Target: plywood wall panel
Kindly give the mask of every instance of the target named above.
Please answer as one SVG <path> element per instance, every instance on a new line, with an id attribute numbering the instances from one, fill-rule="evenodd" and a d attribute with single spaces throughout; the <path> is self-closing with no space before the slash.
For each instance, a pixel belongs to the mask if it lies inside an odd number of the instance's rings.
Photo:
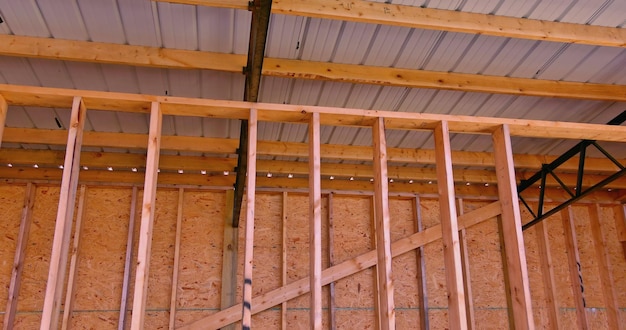
<path id="1" fill-rule="evenodd" d="M 426 279 L 428 296 L 429 312 L 429 319 L 431 328 L 448 328 L 448 303 L 443 250 L 443 243 L 441 239 L 435 241 L 424 246 L 425 260 L 427 275 Z M 425 230 L 426 229 L 440 224 L 439 202 L 436 200 L 422 198 L 420 201 L 422 209 L 423 225 Z"/>
<path id="2" fill-rule="evenodd" d="M 18 312 L 16 316 L 15 324 L 23 324 L 24 328 L 28 328 L 34 324 L 38 324 L 41 319 L 41 314 L 39 313 L 42 309 L 46 286 L 53 235 L 60 191 L 59 187 L 38 186 L 35 193 L 35 204 L 33 210 L 33 215 L 29 238 L 29 242 L 26 249 L 20 294 L 18 301 Z M 35 312 L 35 317 L 28 313 Z"/>
<path id="3" fill-rule="evenodd" d="M 3 311 L 7 304 L 8 292 L 12 274 L 13 264 L 20 226 L 23 201 L 24 202 L 25 186 L 21 185 L 4 185 L 0 187 L 0 205 L 2 205 L 0 213 L 0 243 L 0 307 Z M 0 324 L 4 323 L 4 312 L 0 316 Z"/>
<path id="4" fill-rule="evenodd" d="M 335 261 L 338 263 L 372 250 L 373 242 L 371 211 L 372 201 L 370 196 L 359 197 L 337 196 L 333 197 L 334 230 L 333 234 Z M 337 329 L 352 329 L 373 327 L 376 321 L 375 313 L 374 288 L 374 272 L 372 267 L 336 282 L 335 290 L 335 300 L 337 311 L 336 315 Z"/>
<path id="5" fill-rule="evenodd" d="M 118 309 L 121 297 L 126 246 L 126 238 L 132 193 L 130 189 L 104 188 L 94 188 L 87 190 L 83 215 L 75 284 L 74 315 L 71 322 L 73 328 L 82 325 L 104 329 L 116 326 L 119 314 L 109 312 Z M 82 315 L 88 313 L 94 315 Z"/>
<path id="6" fill-rule="evenodd" d="M 115 329 L 117 323 L 131 196 L 131 187 L 111 188 L 97 186 L 88 188 L 78 266 L 76 301 L 72 324 L 75 329 Z M 176 326 L 180 326 L 219 311 L 225 193 L 221 191 L 196 191 L 185 190 L 184 199 Z M 477 328 L 484 329 L 508 329 L 508 321 L 497 222 L 492 219 L 467 229 L 468 247 Z M 59 190 L 57 186 L 39 186 L 37 190 L 29 243 L 26 252 L 24 280 L 18 306 L 17 329 L 37 328 L 39 324 Z M 178 189 L 158 189 L 157 196 L 146 325 L 149 329 L 165 329 L 168 323 L 178 198 Z M 282 217 L 282 193 L 258 193 L 255 241 L 255 271 L 253 279 L 254 296 L 269 291 L 281 285 Z M 372 250 L 371 197 L 334 194 L 333 199 L 335 264 Z M 376 321 L 374 294 L 374 274 L 371 268 L 338 281 L 336 287 L 337 329 L 374 329 Z M 289 283 L 308 276 L 308 195 L 288 192 L 287 211 L 287 274 Z M 606 318 L 585 206 L 574 207 L 577 235 L 579 241 L 590 327 L 606 330 Z M 24 185 L 0 185 L 0 233 L 0 289 L 4 290 L 0 302 L 4 306 L 24 193 Z M 413 329 L 419 324 L 419 298 L 417 287 L 415 253 L 410 252 L 393 259 L 397 329 Z M 573 303 L 560 214 L 546 220 L 553 257 L 559 302 L 559 319 L 563 328 L 576 328 L 576 314 Z M 441 239 L 426 245 L 427 282 L 430 308 L 429 320 L 432 329 L 448 327 L 447 298 Z M 622 322 L 626 324 L 626 261 L 616 236 L 612 206 L 602 206 L 600 219 L 613 269 L 614 289 L 617 296 Z M 531 229 L 524 233 L 535 321 L 539 330 L 548 324 L 535 231 Z M 392 242 L 414 233 L 413 198 L 390 198 Z M 287 321 L 289 330 L 309 328 L 309 302 L 308 295 L 288 301 Z M 279 306 L 253 316 L 254 328 L 279 329 L 281 323 Z M 424 228 L 440 224 L 438 200 L 421 198 Z M 323 197 L 323 266 L 328 267 L 327 196 Z M 465 200 L 465 212 L 487 204 Z M 328 308 L 328 290 L 324 287 L 323 307 Z M 323 326 L 329 327 L 327 310 L 323 310 Z M 237 284 L 241 285 L 241 268 Z M 525 219 L 530 216 L 523 209 Z"/>
<path id="7" fill-rule="evenodd" d="M 416 252 L 412 251 L 392 259 L 392 267 L 394 286 L 394 299 L 396 310 L 396 324 L 398 329 L 403 329 L 410 325 L 419 324 L 419 312 L 421 297 L 419 297 L 418 282 L 416 276 L 418 270 L 416 256 Z M 415 199 L 389 199 L 391 240 L 393 242 L 411 235 L 415 232 L 416 225 L 414 213 L 414 209 Z"/>
<path id="8" fill-rule="evenodd" d="M 602 207 L 599 219 L 603 230 L 605 241 L 609 256 L 609 260 L 613 268 L 613 273 L 612 271 L 614 287 L 613 289 L 616 295 L 619 308 L 620 308 L 619 312 L 621 324 L 626 324 L 626 258 L 617 236 L 617 231 L 615 227 L 615 207 Z"/>
<path id="9" fill-rule="evenodd" d="M 309 276 L 309 227 L 309 200 L 308 195 L 298 194 L 287 194 L 287 221 L 286 225 L 287 233 L 287 283 L 291 283 L 295 281 Z M 308 328 L 309 317 L 310 295 L 306 294 L 288 301 L 287 310 L 288 328 L 299 327 L 303 324 Z M 327 197 L 323 195 L 322 202 L 322 263 L 323 269 L 328 267 L 328 208 Z M 322 297 L 328 297 L 328 288 L 326 285 L 323 289 Z M 328 299 L 322 299 L 323 308 L 328 308 Z M 323 322 L 327 322 L 328 314 L 323 312 Z M 303 314 L 301 309 L 306 309 Z M 278 205 L 282 207 L 282 202 Z M 277 242 L 279 247 L 281 242 Z"/>
<path id="10" fill-rule="evenodd" d="M 545 301 L 546 293 L 544 289 L 543 279 L 542 275 L 543 269 L 542 269 L 538 243 L 537 240 L 537 227 L 534 227 L 523 232 L 524 243 L 525 247 L 527 265 L 530 287 L 533 315 L 535 326 L 541 329 L 541 325 L 549 323 L 547 306 Z M 526 223 L 532 220 L 532 216 L 525 207 L 521 207 L 522 223 Z"/>
<path id="11" fill-rule="evenodd" d="M 573 209 L 576 234 L 583 277 L 584 292 L 587 308 L 604 306 L 604 300 L 598 266 L 597 256 L 593 242 L 591 229 L 589 219 L 589 208 L 585 206 L 574 206 Z M 606 324 L 606 320 L 603 322 Z"/>
<path id="12" fill-rule="evenodd" d="M 225 192 L 197 191 L 185 191 L 183 199 L 183 216 L 182 221 L 179 272 L 177 292 L 177 314 L 176 326 L 180 326 L 192 320 L 215 313 L 220 307 L 221 270 L 223 242 L 223 231 L 225 211 Z"/>

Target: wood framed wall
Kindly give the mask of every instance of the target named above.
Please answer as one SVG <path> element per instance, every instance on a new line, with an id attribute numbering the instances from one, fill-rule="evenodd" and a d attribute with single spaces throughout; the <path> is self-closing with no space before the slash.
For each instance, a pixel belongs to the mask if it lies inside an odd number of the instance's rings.
<path id="1" fill-rule="evenodd" d="M 170 328 L 197 329 L 220 328 L 241 320 L 243 328 L 264 327 L 275 317 L 272 308 L 281 304 L 283 310 L 275 314 L 288 322 L 301 322 L 302 318 L 316 328 L 338 326 L 347 319 L 379 320 L 382 328 L 393 328 L 414 311 L 416 318 L 430 317 L 437 322 L 420 321 L 422 325 L 462 327 L 468 324 L 458 231 L 463 230 L 471 238 L 470 227 L 486 224 L 499 216 L 502 223 L 503 246 L 498 251 L 506 251 L 505 265 L 508 282 L 503 292 L 510 295 L 512 303 L 500 305 L 504 310 L 513 310 L 514 320 L 499 316 L 521 328 L 531 328 L 541 323 L 530 304 L 532 293 L 526 257 L 526 238 L 521 229 L 523 218 L 517 199 L 511 136 L 569 139 L 592 139 L 619 142 L 626 142 L 626 128 L 586 124 L 369 111 L 360 110 L 191 99 L 0 85 L 0 94 L 9 106 L 72 107 L 76 118 L 75 132 L 70 129 L 65 163 L 58 204 L 57 229 L 53 237 L 51 266 L 41 322 L 41 328 L 57 328 L 64 281 L 63 277 L 69 244 L 76 189 L 80 177 L 97 171 L 79 171 L 82 130 L 80 121 L 89 109 L 150 113 L 150 135 L 141 144 L 147 151 L 141 213 L 135 266 L 122 265 L 125 274 L 133 267 L 135 274 L 131 329 L 154 326 L 155 318 L 146 319 L 146 313 L 160 313 L 149 307 L 149 282 L 155 280 L 149 261 L 168 249 L 153 251 L 152 244 L 162 243 L 154 229 L 159 202 L 175 207 L 172 249 L 173 266 L 168 271 L 166 322 Z M 187 299 L 195 300 L 207 293 L 196 289 L 197 298 L 185 295 L 185 265 L 184 228 L 187 199 L 202 190 L 197 186 L 183 190 L 172 174 L 166 175 L 164 182 L 178 185 L 171 196 L 158 198 L 157 184 L 166 173 L 159 173 L 162 146 L 161 123 L 163 115 L 248 119 L 250 133 L 246 217 L 239 246 L 242 259 L 239 303 L 219 311 L 219 298 L 215 308 L 193 311 L 186 308 Z M 410 193 L 393 202 L 406 206 L 410 229 L 401 235 L 394 233 L 399 216 L 390 205 L 390 182 L 385 132 L 389 129 L 432 131 L 436 139 L 435 158 L 438 191 L 429 190 L 431 202 Z M 375 197 L 373 207 L 368 196 L 367 205 L 353 191 L 342 203 L 338 202 L 341 189 L 333 189 L 332 201 L 323 193 L 322 160 L 325 156 L 319 137 L 319 125 L 364 127 L 373 131 L 373 146 L 368 149 L 373 156 L 373 184 L 366 182 L 357 183 Z M 268 152 L 257 139 L 258 121 L 274 121 L 310 124 L 309 189 L 302 200 L 302 193 L 282 194 L 288 186 L 281 185 L 286 179 L 273 183 L 279 190 L 263 194 L 256 187 L 270 186 L 260 175 L 256 155 Z M 467 134 L 490 134 L 493 138 L 496 188 L 485 189 L 498 196 L 496 202 L 477 202 L 461 214 L 457 214 L 456 198 L 464 192 L 455 186 L 454 152 L 449 147 L 448 132 Z M 405 308 L 404 296 L 395 295 L 396 281 L 404 286 L 401 264 L 408 252 L 420 249 L 409 264 L 424 273 L 430 268 L 423 265 L 435 243 L 440 244 L 445 262 L 445 302 L 436 299 L 442 292 L 411 280 L 422 301 Z M 328 205 L 348 205 L 353 212 L 365 211 L 365 220 L 372 214 L 376 225 L 357 238 L 342 230 L 341 226 L 359 226 L 358 222 L 339 223 Z M 600 277 L 610 324 L 615 324 L 623 308 L 610 283 L 622 279 L 606 275 Z M 306 216 L 300 216 L 307 230 L 297 237 L 290 236 L 289 213 L 299 213 L 290 206 L 291 202 L 305 206 Z M 378 300 L 357 281 L 348 281 L 368 272 L 375 264 L 377 270 Z M 595 247 L 600 257 L 607 255 L 598 239 L 617 226 L 592 218 Z M 348 243 L 365 248 L 344 255 L 335 249 L 328 268 L 329 232 L 333 233 L 332 245 Z M 322 310 L 327 307 L 325 286 L 334 283 L 334 315 L 331 326 Z M 219 224 L 224 225 L 225 189 L 217 189 L 210 204 L 215 209 L 219 204 Z M 364 306 L 357 309 L 345 307 L 347 296 L 366 290 Z M 280 274 L 274 278 L 264 273 L 266 265 L 260 259 L 274 254 Z M 442 221 L 422 221 L 420 207 L 424 203 L 438 211 L 433 214 L 445 217 Z M 305 263 L 289 256 L 298 241 L 307 240 Z M 432 304 L 445 304 L 450 319 L 441 319 L 434 310 L 425 311 Z M 277 207 L 278 229 L 259 229 L 269 225 L 264 218 L 273 214 L 273 207 Z M 574 251 L 576 231 L 568 229 L 565 250 Z M 596 271 L 602 273 L 613 272 L 609 257 L 603 257 L 606 261 Z M 133 231 L 122 236 L 127 256 Z M 321 220 L 332 214 L 334 219 L 331 232 Z M 226 180 L 205 181 L 204 186 L 218 186 Z M 302 316 L 295 311 L 301 306 L 306 306 L 308 316 Z M 466 297 L 474 302 L 475 311 L 483 305 L 474 297 Z M 589 313 L 583 306 L 578 308 L 579 319 Z M 549 268 L 549 257 L 541 262 L 542 272 Z M 297 299 L 308 292 L 310 296 L 308 304 Z M 8 182 L 13 186 L 21 184 L 17 175 Z M 225 264 L 233 259 L 223 258 L 220 251 L 217 261 Z M 608 193 L 603 201 L 616 205 Z M 541 255 L 549 254 L 550 247 L 543 246 Z M 128 186 L 117 187 L 130 195 Z M 597 213 L 608 212 L 606 208 L 592 210 Z M 283 246 L 274 252 L 272 246 Z M 480 327 L 480 316 L 474 322 Z M 470 245 L 467 257 L 472 258 Z"/>

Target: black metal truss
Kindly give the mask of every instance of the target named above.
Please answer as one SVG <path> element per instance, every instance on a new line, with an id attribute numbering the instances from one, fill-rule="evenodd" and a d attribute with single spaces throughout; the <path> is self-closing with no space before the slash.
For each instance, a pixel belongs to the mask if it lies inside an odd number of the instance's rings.
<path id="1" fill-rule="evenodd" d="M 626 175 L 626 165 L 622 164 L 614 157 L 603 148 L 594 140 L 583 140 L 549 164 L 543 164 L 542 169 L 526 180 L 522 180 L 518 186 L 518 194 L 520 200 L 535 219 L 522 226 L 523 230 L 527 229 L 574 203 L 589 194 Z M 587 148 L 592 146 L 599 150 L 602 154 L 619 168 L 617 172 L 592 186 L 588 187 L 583 187 L 583 180 L 585 169 L 585 161 L 587 153 Z M 570 195 L 570 199 L 544 213 L 544 204 L 546 188 L 546 180 L 549 175 L 556 180 L 564 191 Z M 558 176 L 556 173 L 556 168 L 578 155 L 578 167 L 576 185 L 575 187 L 568 187 Z M 539 197 L 536 211 L 527 203 L 521 195 L 523 191 L 537 183 L 540 180 L 539 193 Z M 620 125 L 626 121 L 626 110 L 607 123 L 607 125 Z"/>

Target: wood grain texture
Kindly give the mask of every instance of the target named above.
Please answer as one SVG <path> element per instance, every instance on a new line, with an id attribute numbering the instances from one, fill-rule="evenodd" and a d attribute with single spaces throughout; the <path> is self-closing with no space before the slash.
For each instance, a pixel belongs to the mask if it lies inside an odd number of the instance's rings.
<path id="1" fill-rule="evenodd" d="M 148 293 L 149 263 L 150 264 L 153 226 L 154 222 L 156 194 L 162 125 L 162 114 L 159 103 L 154 102 L 151 109 L 148 146 L 141 215 L 140 237 L 137 252 L 137 260 L 131 326 L 132 329 L 143 329 L 145 321 L 145 317 L 146 301 Z"/>

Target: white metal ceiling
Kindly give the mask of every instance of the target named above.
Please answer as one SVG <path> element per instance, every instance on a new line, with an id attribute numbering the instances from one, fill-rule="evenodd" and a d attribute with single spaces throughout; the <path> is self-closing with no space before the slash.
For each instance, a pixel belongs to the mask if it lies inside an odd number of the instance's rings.
<path id="1" fill-rule="evenodd" d="M 502 76 L 626 85 L 626 49 L 525 40 L 281 15 L 272 15 L 266 53 L 270 57 Z M 249 11 L 191 6 L 139 0 L 20 0 L 0 0 L 0 14 L 5 22 L 0 25 L 0 33 L 31 36 L 243 54 L 247 52 L 250 21 Z M 626 103 L 574 100 L 421 89 L 263 77 L 259 101 L 265 102 L 331 106 L 399 111 L 604 123 L 626 108 Z M 242 100 L 244 79 L 242 74 L 193 70 L 174 70 L 8 57 L 0 57 L 0 83 L 237 100 Z M 397 4 L 615 27 L 626 25 L 626 1 L 622 0 L 424 0 L 420 1 L 392 0 Z M 239 138 L 239 125 L 236 121 L 166 117 L 163 127 L 163 134 Z M 115 132 L 147 133 L 147 120 L 145 115 L 91 111 L 86 129 Z M 55 118 L 66 128 L 69 118 L 68 110 L 58 109 L 53 112 L 34 108 L 11 108 L 6 125 L 16 127 L 58 128 Z M 371 132 L 367 129 L 336 127 L 323 127 L 322 143 L 371 145 Z M 261 123 L 260 139 L 302 142 L 306 140 L 306 126 Z M 516 138 L 513 145 L 517 153 L 562 153 L 570 144 Z M 416 132 L 389 132 L 388 140 L 391 147 L 433 147 L 428 134 Z M 458 135 L 452 138 L 453 149 L 478 151 L 489 150 L 490 143 L 487 138 Z M 616 151 L 626 157 L 624 150 L 614 147 Z M 41 148 L 48 146 L 23 146 Z"/>

